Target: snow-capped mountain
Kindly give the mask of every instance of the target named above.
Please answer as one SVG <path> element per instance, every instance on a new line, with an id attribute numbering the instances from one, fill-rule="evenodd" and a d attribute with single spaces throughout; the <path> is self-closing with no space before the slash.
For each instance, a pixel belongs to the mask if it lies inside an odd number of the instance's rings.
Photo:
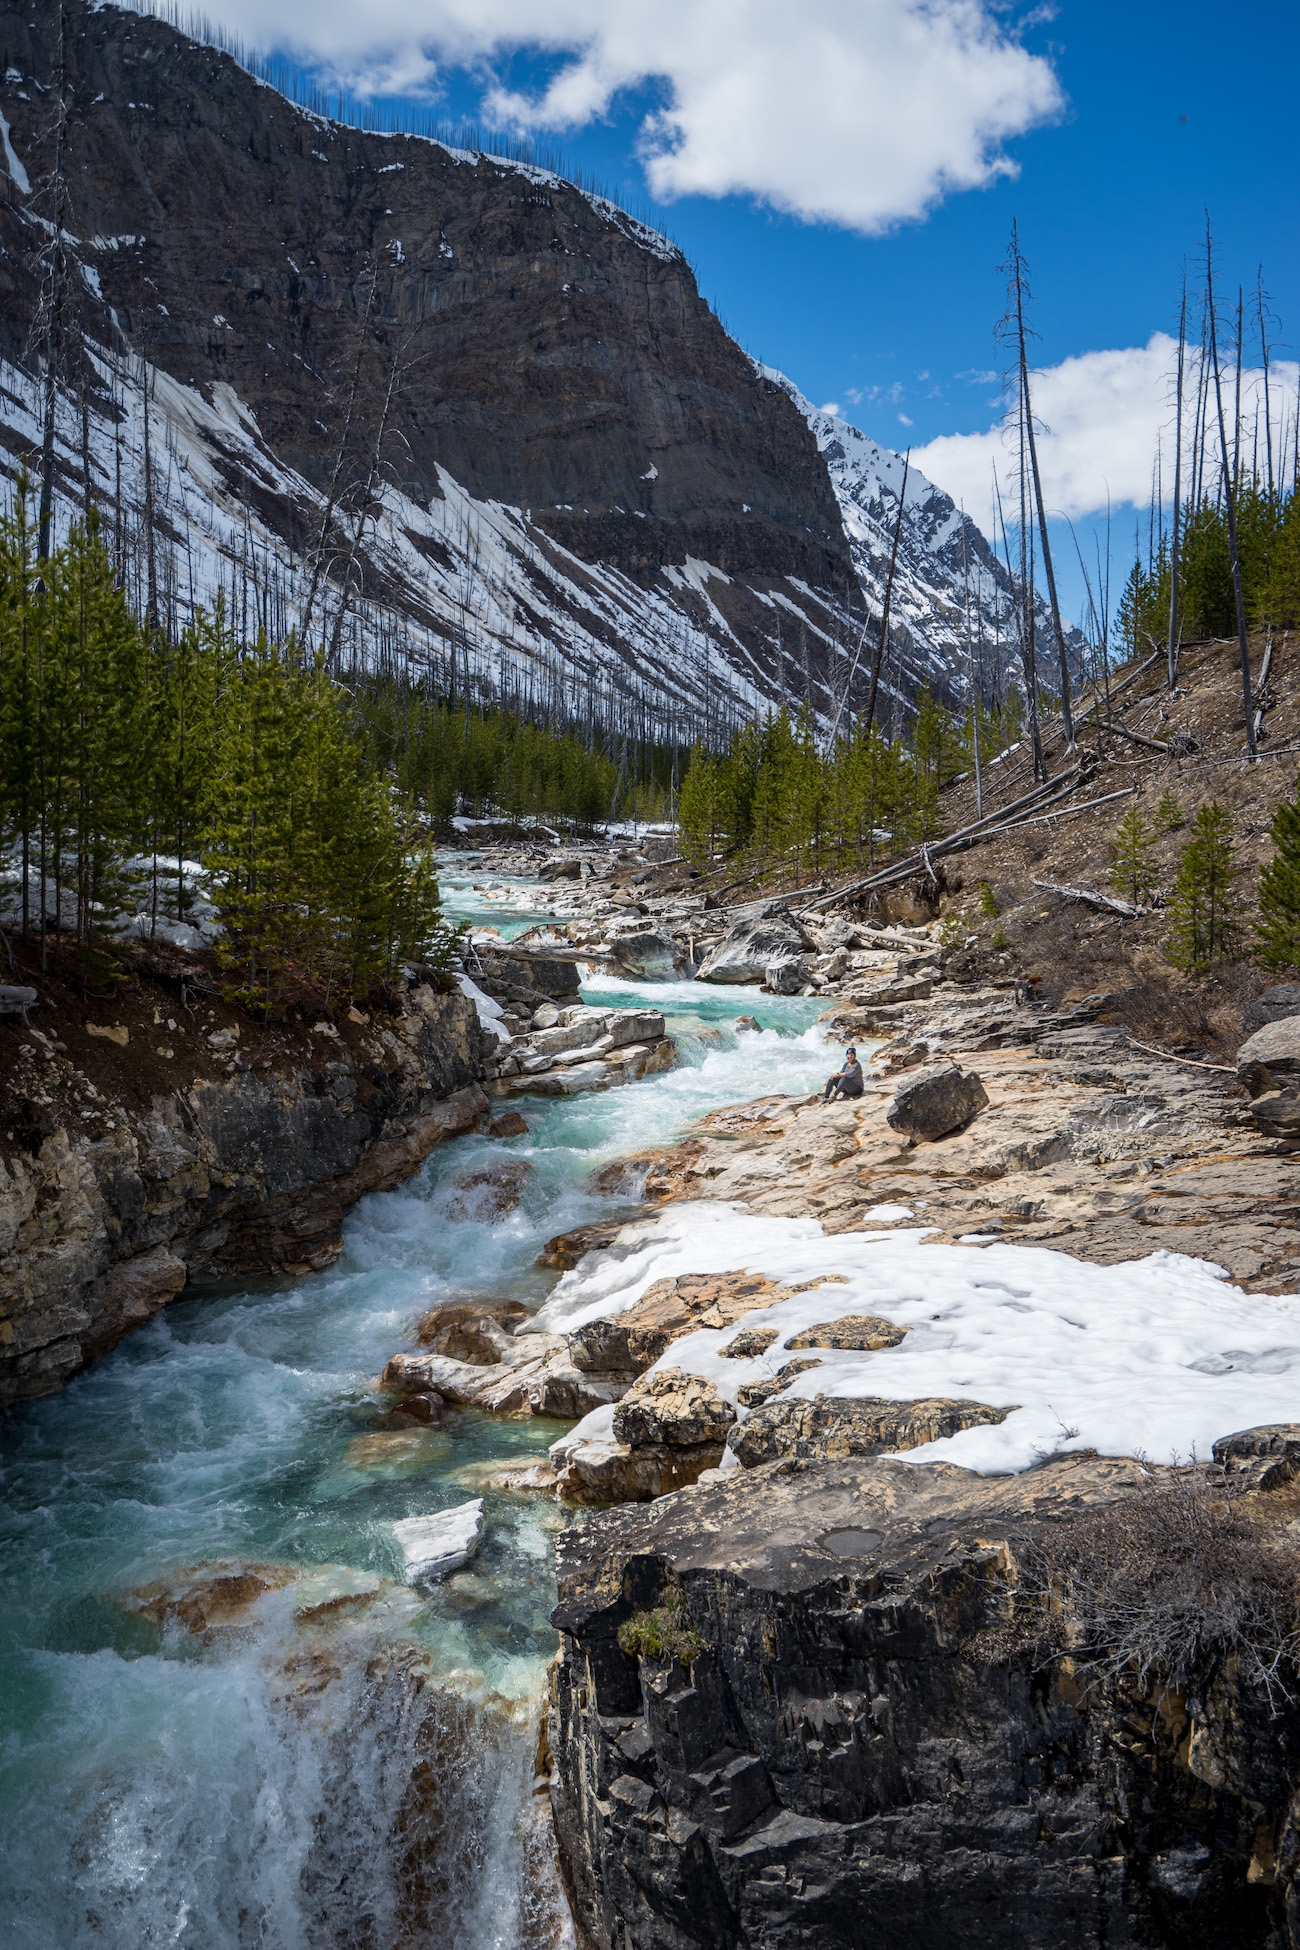
<path id="1" fill-rule="evenodd" d="M 949 700 L 966 696 L 977 679 L 987 701 L 999 695 L 1007 682 L 1018 688 L 1023 683 L 1012 579 L 987 537 L 947 494 L 909 464 L 890 613 L 890 652 L 881 679 L 909 699 L 924 680 Z M 874 618 L 881 614 L 904 477 L 905 457 L 879 444 L 839 415 L 816 408 L 784 374 L 762 366 L 758 370 L 784 390 L 811 427 L 835 488 L 858 579 Z M 1035 593 L 1035 639 L 1041 675 L 1054 682 L 1056 649 L 1049 604 Z M 1079 631 L 1064 624 L 1073 667 L 1085 648 Z"/>
<path id="2" fill-rule="evenodd" d="M 174 630 L 222 593 L 241 630 L 305 631 L 340 667 L 404 668 L 432 686 L 642 738 L 716 741 L 759 710 L 809 701 L 824 724 L 864 706 L 902 462 L 844 422 L 818 414 L 787 380 L 750 362 L 702 299 L 688 263 L 669 239 L 547 170 L 420 137 L 351 128 L 288 99 L 223 52 L 146 13 L 65 0 L 68 93 L 63 346 L 55 420 L 59 522 L 96 503 L 134 599 Z M 51 284 L 57 11 L 0 0 L 7 56 L 0 92 L 6 195 L 0 203 L 0 473 L 33 472 L 42 437 L 39 306 Z M 1008 660 L 1008 586 L 982 534 L 916 474 L 909 479 L 880 715 L 894 722 L 924 680 L 954 703 L 982 664 L 986 690 Z M 965 592 L 969 580 L 972 654 L 966 653 Z"/>

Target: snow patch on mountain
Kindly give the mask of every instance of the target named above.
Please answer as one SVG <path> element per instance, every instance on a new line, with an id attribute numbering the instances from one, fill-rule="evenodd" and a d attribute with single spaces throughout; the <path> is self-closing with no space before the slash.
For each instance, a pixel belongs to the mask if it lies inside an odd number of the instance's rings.
<path id="1" fill-rule="evenodd" d="M 1000 696 L 1007 682 L 1022 688 L 1019 639 L 1011 575 L 986 536 L 946 493 L 909 465 L 890 615 L 890 646 L 881 672 L 885 696 L 910 698 L 924 680 L 951 703 L 967 697 L 978 678 L 986 702 Z M 827 465 L 840 507 L 856 570 L 873 622 L 863 654 L 875 652 L 904 475 L 905 457 L 881 445 L 841 416 L 814 406 L 787 377 L 771 367 L 757 365 L 762 376 L 782 388 L 808 422 Z M 1035 637 L 1041 670 L 1055 671 L 1056 645 L 1047 602 L 1035 598 Z M 1066 625 L 1067 644 L 1074 662 L 1085 648 L 1080 632 Z"/>

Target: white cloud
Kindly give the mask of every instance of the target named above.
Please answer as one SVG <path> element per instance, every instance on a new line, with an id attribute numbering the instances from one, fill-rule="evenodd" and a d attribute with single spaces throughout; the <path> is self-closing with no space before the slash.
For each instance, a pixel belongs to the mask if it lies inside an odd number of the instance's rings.
<path id="1" fill-rule="evenodd" d="M 1157 452 L 1162 454 L 1161 479 L 1165 499 L 1172 495 L 1177 341 L 1159 332 L 1144 346 L 1086 353 L 1032 374 L 1031 385 L 1045 500 L 1050 514 L 1077 518 L 1113 505 L 1145 506 L 1151 496 Z M 991 478 L 995 465 L 1004 484 L 1017 463 L 1014 419 L 977 434 L 941 436 L 913 452 L 914 463 L 991 531 Z M 1270 393 L 1275 449 L 1294 436 L 1300 366 L 1278 361 L 1271 369 Z M 1258 406 L 1259 469 L 1264 471 L 1263 373 L 1251 369 L 1243 374 L 1242 411 L 1246 468 L 1254 457 Z M 1197 381 L 1194 357 L 1189 357 L 1184 418 L 1184 466 L 1188 465 Z M 1224 402 L 1229 441 L 1233 432 L 1233 374 L 1225 374 Z"/>
<path id="2" fill-rule="evenodd" d="M 984 185 L 1015 170 L 1001 145 L 1060 112 L 1062 95 L 1050 63 L 1024 49 L 988 0 L 808 0 L 796 10 L 785 0 L 553 0 L 544 9 L 530 0 L 319 0 L 308 10 L 297 0 L 215 0 L 216 17 L 256 44 L 281 48 L 360 92 L 435 92 L 443 68 L 467 69 L 483 75 L 485 115 L 523 128 L 574 129 L 607 115 L 620 91 L 649 82 L 663 85 L 664 105 L 643 122 L 639 151 L 656 197 L 745 195 L 806 220 L 824 220 L 871 234 L 922 215 L 947 193 Z M 518 50 L 561 59 L 540 96 L 506 92 L 493 84 L 490 64 Z"/>

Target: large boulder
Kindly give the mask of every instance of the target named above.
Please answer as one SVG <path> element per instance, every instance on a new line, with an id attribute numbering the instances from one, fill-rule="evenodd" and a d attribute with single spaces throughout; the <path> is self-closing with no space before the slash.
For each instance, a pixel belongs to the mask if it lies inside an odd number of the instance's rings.
<path id="1" fill-rule="evenodd" d="M 1280 1020 L 1300 1015 L 1300 984 L 1282 984 L 1265 989 L 1244 1011 L 1242 1019 L 1243 1032 L 1249 1037 L 1267 1025 Z"/>
<path id="2" fill-rule="evenodd" d="M 770 972 L 800 958 L 804 952 L 817 946 L 781 901 L 768 901 L 739 910 L 728 932 L 707 957 L 697 973 L 697 980 L 721 984 L 762 984 Z"/>
<path id="3" fill-rule="evenodd" d="M 1300 1078 L 1300 1016 L 1287 1016 L 1268 1023 L 1253 1034 L 1238 1050 L 1236 1062 L 1238 1079 L 1253 1098 L 1284 1087 L 1282 1079 Z"/>
<path id="4" fill-rule="evenodd" d="M 990 1101 L 980 1078 L 974 1071 L 963 1071 L 957 1063 L 948 1061 L 907 1073 L 900 1082 L 886 1116 L 890 1127 L 901 1135 L 928 1140 L 938 1139 L 967 1125 Z"/>
<path id="5" fill-rule="evenodd" d="M 736 1418 L 736 1409 L 720 1395 L 714 1383 L 676 1368 L 657 1370 L 640 1378 L 616 1406 L 613 1421 L 614 1439 L 635 1449 L 649 1444 L 680 1448 L 723 1443 Z"/>
<path id="6" fill-rule="evenodd" d="M 611 953 L 625 974 L 634 979 L 647 980 L 671 980 L 686 970 L 686 958 L 681 946 L 650 919 L 635 919 L 630 924 L 613 926 L 609 933 Z"/>
<path id="7" fill-rule="evenodd" d="M 1258 1130 L 1267 1137 L 1292 1143 L 1300 1138 L 1300 1090 L 1293 1088 L 1279 1091 L 1269 1091 L 1251 1100 L 1250 1113 Z"/>
<path id="8" fill-rule="evenodd" d="M 813 1400 L 798 1398 L 775 1402 L 754 1410 L 729 1436 L 728 1445 L 745 1468 L 784 1458 L 830 1462 L 908 1449 L 951 1436 L 970 1427 L 1000 1424 L 1012 1410 L 992 1407 L 975 1401 L 934 1398 L 894 1402 L 878 1398 L 840 1398 L 823 1396 Z"/>

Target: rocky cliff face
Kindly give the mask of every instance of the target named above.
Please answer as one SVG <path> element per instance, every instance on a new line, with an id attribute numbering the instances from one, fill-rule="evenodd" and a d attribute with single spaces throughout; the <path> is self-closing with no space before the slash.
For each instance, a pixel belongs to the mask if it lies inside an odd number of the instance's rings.
<path id="1" fill-rule="evenodd" d="M 1290 1946 L 1298 1940 L 1292 1886 L 1298 1834 L 1290 1787 L 1299 1751 L 1294 1710 L 1271 1711 L 1230 1660 L 1220 1663 L 1195 1697 L 1131 1675 L 1089 1688 L 1070 1658 L 1037 1659 L 1006 1626 L 1027 1549 L 1062 1519 L 1133 1496 L 1143 1473 L 1133 1464 L 1073 1455 L 1011 1479 L 887 1461 L 771 1465 L 590 1522 L 564 1540 L 551 1732 L 556 1816 L 579 1914 L 599 1950 L 858 1950 L 865 1944 L 1055 1950 L 1060 1946 Z M 619 1626 L 654 1607 L 665 1608 L 684 1657 L 635 1656 L 619 1647 Z"/>
<path id="2" fill-rule="evenodd" d="M 281 632 L 304 619 L 347 660 L 412 663 L 445 690 L 486 691 L 523 705 L 689 742 L 774 703 L 811 700 L 826 720 L 840 704 L 866 606 L 878 601 L 888 496 L 867 490 L 780 376 L 755 367 L 720 326 L 677 247 L 612 204 L 543 170 L 409 136 L 358 130 L 300 108 L 224 54 L 147 15 L 75 3 L 66 7 L 68 143 L 57 453 L 64 516 L 94 497 L 105 510 L 133 597 L 175 628 L 224 589 L 242 627 Z M 13 477 L 41 446 L 39 294 L 50 282 L 58 13 L 0 0 L 5 201 L 0 204 L 0 466 Z M 895 604 L 901 654 L 885 691 L 909 699 L 924 676 L 955 697 L 967 674 L 957 647 L 960 567 L 944 518 L 908 526 L 908 593 Z"/>
<path id="3" fill-rule="evenodd" d="M 439 1140 L 473 1126 L 488 1107 L 478 1081 L 494 1044 L 465 998 L 417 986 L 391 1025 L 379 1018 L 302 1034 L 273 1061 L 241 1056 L 236 1023 L 200 1034 L 119 1026 L 121 1046 L 46 1016 L 46 1031 L 26 1030 L 16 1021 L 3 1030 L 7 1129 L 0 1145 L 0 1404 L 50 1392 L 191 1284 L 239 1276 L 300 1274 L 330 1265 L 342 1250 L 340 1217 L 360 1197 L 409 1177 Z M 167 1089 L 160 1078 L 186 1057 L 181 1040 L 197 1042 L 198 1052 Z"/>
<path id="4" fill-rule="evenodd" d="M 549 646 L 619 661 L 622 611 L 631 610 L 667 666 L 725 644 L 721 672 L 743 691 L 758 681 L 772 617 L 769 589 L 791 577 L 812 591 L 814 652 L 852 574 L 838 504 L 812 434 L 781 389 L 763 378 L 720 326 L 677 247 L 615 207 L 542 170 L 416 138 L 359 131 L 300 109 L 221 52 L 137 13 L 72 4 L 67 17 L 69 295 L 66 308 L 64 489 L 80 500 L 88 444 L 95 491 L 114 498 L 123 461 L 133 524 L 144 520 L 142 372 L 151 371 L 156 549 L 210 591 L 254 550 L 288 620 L 302 612 L 322 531 L 335 590 L 350 559 L 353 596 L 420 632 L 506 686 L 502 659 L 532 670 Z M 0 338 L 14 370 L 28 360 L 52 200 L 57 15 L 11 3 L 0 8 L 6 75 L 0 101 L 9 129 Z M 30 443 L 40 402 L 16 380 L 7 446 Z M 77 342 L 90 344 L 89 441 L 83 441 Z M 317 627 L 330 628 L 333 599 L 315 610 Z"/>

